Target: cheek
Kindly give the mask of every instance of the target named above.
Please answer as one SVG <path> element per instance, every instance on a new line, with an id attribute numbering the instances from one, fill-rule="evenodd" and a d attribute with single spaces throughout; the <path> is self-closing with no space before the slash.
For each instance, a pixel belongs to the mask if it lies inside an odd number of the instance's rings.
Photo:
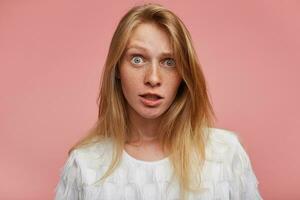
<path id="1" fill-rule="evenodd" d="M 171 80 L 172 84 L 172 89 L 173 91 L 177 91 L 177 90 L 179 86 L 182 81 L 182 78 L 177 75 L 178 76 L 175 76 L 171 79 L 172 81 Z"/>
<path id="2" fill-rule="evenodd" d="M 122 87 L 123 89 L 127 90 L 131 88 L 133 84 L 130 78 L 126 77 L 121 77 L 121 81 Z"/>
<path id="3" fill-rule="evenodd" d="M 178 89 L 180 85 L 181 81 L 181 79 L 172 79 L 170 80 L 169 81 L 167 87 L 166 86 L 165 91 L 167 95 L 170 99 L 172 102 L 177 94 L 178 90 Z"/>
<path id="4" fill-rule="evenodd" d="M 135 75 L 134 77 L 133 74 L 127 71 L 127 73 L 123 73 L 122 71 L 121 76 L 121 78 L 120 76 L 122 88 L 124 93 L 128 93 L 125 95 L 130 95 L 130 93 L 137 91 L 137 88 L 139 84 L 138 85 L 138 81 Z"/>

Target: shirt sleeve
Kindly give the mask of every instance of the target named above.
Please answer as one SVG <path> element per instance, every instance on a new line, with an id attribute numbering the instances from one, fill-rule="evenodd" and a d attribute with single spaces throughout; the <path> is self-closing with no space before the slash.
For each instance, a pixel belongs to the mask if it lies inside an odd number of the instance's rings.
<path id="1" fill-rule="evenodd" d="M 81 181 L 81 174 L 80 169 L 76 160 L 76 150 L 75 150 L 73 151 L 72 151 L 64 165 L 60 173 L 60 179 L 55 189 L 55 200 L 81 200 L 80 195 L 82 186 Z"/>
<path id="2" fill-rule="evenodd" d="M 231 199 L 238 200 L 238 199 L 249 200 L 262 200 L 262 198 L 259 192 L 258 187 L 258 181 L 255 175 L 251 165 L 251 162 L 248 155 L 238 138 L 237 137 L 237 141 L 233 157 L 232 158 L 231 166 L 233 175 L 233 183 L 231 189 Z"/>

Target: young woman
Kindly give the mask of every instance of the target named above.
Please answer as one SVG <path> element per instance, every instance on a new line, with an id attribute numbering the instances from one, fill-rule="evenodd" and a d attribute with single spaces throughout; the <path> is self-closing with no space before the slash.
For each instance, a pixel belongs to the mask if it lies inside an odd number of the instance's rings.
<path id="1" fill-rule="evenodd" d="M 121 19 L 113 36 L 103 72 L 99 97 L 99 112 L 98 119 L 95 125 L 86 136 L 70 149 L 69 156 L 61 173 L 60 180 L 56 188 L 56 200 L 94 200 L 98 199 L 151 200 L 199 199 L 204 200 L 255 200 L 262 199 L 257 188 L 258 182 L 252 169 L 250 160 L 238 138 L 237 134 L 228 130 L 213 128 L 214 113 L 209 99 L 204 76 L 202 72 L 188 31 L 180 19 L 172 12 L 157 4 L 148 4 L 134 7 Z"/>

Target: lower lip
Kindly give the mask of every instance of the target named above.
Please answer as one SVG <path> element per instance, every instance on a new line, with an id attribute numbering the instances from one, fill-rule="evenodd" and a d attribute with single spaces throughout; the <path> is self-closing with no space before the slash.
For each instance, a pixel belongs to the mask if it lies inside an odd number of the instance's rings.
<path id="1" fill-rule="evenodd" d="M 162 100 L 162 98 L 155 100 L 148 99 L 141 96 L 139 97 L 141 97 L 141 101 L 146 105 L 151 106 L 156 106 L 160 104 L 161 104 Z"/>

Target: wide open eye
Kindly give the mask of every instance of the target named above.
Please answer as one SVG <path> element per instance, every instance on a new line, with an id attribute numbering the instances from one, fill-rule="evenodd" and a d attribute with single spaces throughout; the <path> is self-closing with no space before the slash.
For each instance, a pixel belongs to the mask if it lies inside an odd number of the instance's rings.
<path id="1" fill-rule="evenodd" d="M 174 68 L 176 64 L 174 59 L 170 58 L 166 58 L 164 62 L 167 66 L 169 66 L 173 67 L 174 65 Z"/>
<path id="2" fill-rule="evenodd" d="M 143 57 L 140 55 L 133 55 L 131 58 L 131 62 L 134 64 L 141 64 L 143 61 Z"/>

